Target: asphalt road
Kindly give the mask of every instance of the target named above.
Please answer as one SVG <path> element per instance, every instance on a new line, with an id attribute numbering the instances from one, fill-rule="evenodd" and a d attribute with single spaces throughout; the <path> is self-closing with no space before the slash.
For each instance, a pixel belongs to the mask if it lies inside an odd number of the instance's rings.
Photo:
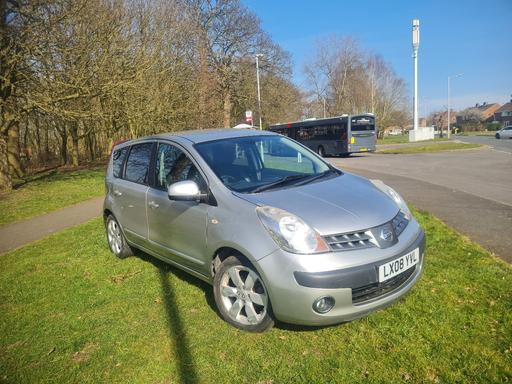
<path id="1" fill-rule="evenodd" d="M 475 143 L 487 145 L 492 149 L 496 151 L 501 151 L 506 152 L 512 154 L 512 139 L 502 139 L 498 140 L 493 136 L 455 136 L 454 138 L 457 140 L 468 143 Z"/>
<path id="2" fill-rule="evenodd" d="M 331 162 L 342 169 L 371 178 L 379 178 L 399 191 L 405 199 L 421 209 L 427 210 L 507 262 L 512 263 L 512 153 L 484 148 L 483 149 L 417 154 L 395 155 L 364 154 L 346 158 L 329 158 Z"/>

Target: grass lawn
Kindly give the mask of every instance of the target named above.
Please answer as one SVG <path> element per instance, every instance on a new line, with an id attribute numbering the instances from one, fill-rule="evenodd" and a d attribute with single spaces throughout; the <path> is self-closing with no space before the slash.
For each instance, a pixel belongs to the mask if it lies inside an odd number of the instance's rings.
<path id="1" fill-rule="evenodd" d="M 402 154 L 421 153 L 434 152 L 456 150 L 477 148 L 482 146 L 479 144 L 457 143 L 441 143 L 439 144 L 430 144 L 410 146 L 399 148 L 388 149 L 382 150 L 378 150 L 377 153 L 382 154 Z"/>
<path id="2" fill-rule="evenodd" d="M 0 226 L 20 220 L 45 213 L 86 200 L 93 197 L 100 196 L 104 193 L 104 184 L 105 166 L 97 169 L 74 171 L 57 171 L 48 175 L 38 178 L 34 178 L 30 181 L 6 195 L 0 196 Z"/>
<path id="3" fill-rule="evenodd" d="M 380 139 L 377 140 L 377 144 L 396 144 L 409 143 L 409 136 L 407 135 L 398 135 L 394 136 L 385 136 L 384 138 Z M 445 138 L 441 138 L 437 137 L 436 139 L 425 141 L 427 142 L 440 141 L 445 141 L 449 139 Z"/>
<path id="4" fill-rule="evenodd" d="M 428 214 L 415 212 L 427 233 L 428 243 L 425 274 L 409 295 L 388 308 L 356 321 L 326 328 L 304 328 L 281 325 L 264 334 L 252 334 L 241 332 L 223 322 L 213 308 L 212 294 L 209 286 L 147 256 L 118 260 L 108 252 L 100 218 L 54 235 L 37 243 L 0 256 L 0 382 L 19 383 L 53 382 L 164 383 L 353 383 L 357 382 L 386 383 L 496 383 L 512 381 L 512 268 L 459 235 Z"/>
<path id="5" fill-rule="evenodd" d="M 494 136 L 496 133 L 496 131 L 470 131 L 468 132 L 462 132 L 457 134 L 457 136 Z"/>

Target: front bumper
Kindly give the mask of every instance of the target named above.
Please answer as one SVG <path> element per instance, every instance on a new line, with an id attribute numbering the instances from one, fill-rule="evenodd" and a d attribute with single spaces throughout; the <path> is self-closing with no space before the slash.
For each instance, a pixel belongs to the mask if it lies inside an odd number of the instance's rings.
<path id="1" fill-rule="evenodd" d="M 389 305 L 407 293 L 422 275 L 425 246 L 425 236 L 423 231 L 413 219 L 400 237 L 398 244 L 386 249 L 372 248 L 356 251 L 335 252 L 315 255 L 295 255 L 279 250 L 260 260 L 258 264 L 268 289 L 275 317 L 284 322 L 305 325 L 328 325 L 352 320 Z M 419 247 L 420 260 L 413 269 L 404 272 L 384 284 L 378 282 L 378 266 L 410 252 Z M 332 296 L 335 300 L 335 305 L 327 314 L 321 314 L 314 311 L 312 305 L 315 300 L 324 296 Z"/>

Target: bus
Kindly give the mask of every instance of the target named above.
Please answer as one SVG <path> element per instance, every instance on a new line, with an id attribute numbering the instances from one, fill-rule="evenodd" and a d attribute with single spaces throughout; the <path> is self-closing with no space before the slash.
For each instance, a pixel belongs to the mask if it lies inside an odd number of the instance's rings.
<path id="1" fill-rule="evenodd" d="M 371 152 L 376 150 L 377 129 L 375 122 L 375 115 L 366 113 L 355 115 L 342 115 L 338 117 L 318 119 L 308 119 L 298 122 L 287 123 L 270 126 L 270 130 L 289 137 L 301 143 L 317 153 L 321 156 L 347 156 L 352 153 L 367 152 Z"/>

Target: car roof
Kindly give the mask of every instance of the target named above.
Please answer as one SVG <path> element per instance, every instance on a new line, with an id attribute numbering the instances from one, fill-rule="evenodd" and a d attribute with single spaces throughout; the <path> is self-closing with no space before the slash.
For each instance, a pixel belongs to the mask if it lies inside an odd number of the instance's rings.
<path id="1" fill-rule="evenodd" d="M 276 135 L 276 133 L 269 131 L 253 129 L 242 129 L 222 128 L 219 129 L 188 130 L 168 133 L 153 135 L 140 138 L 124 142 L 119 147 L 126 145 L 133 144 L 142 141 L 158 139 L 165 139 L 170 140 L 178 138 L 185 139 L 195 144 L 205 142 L 231 138 L 242 137 L 268 135 Z"/>

